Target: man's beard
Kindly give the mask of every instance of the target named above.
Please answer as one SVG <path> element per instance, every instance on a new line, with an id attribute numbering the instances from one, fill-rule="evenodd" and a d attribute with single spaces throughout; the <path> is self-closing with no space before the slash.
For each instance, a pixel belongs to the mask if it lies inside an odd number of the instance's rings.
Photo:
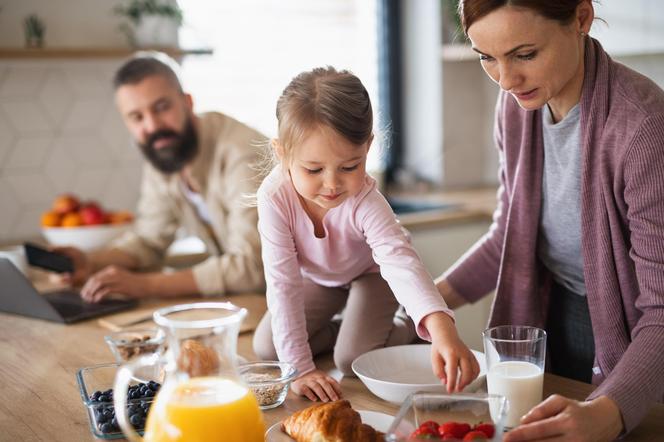
<path id="1" fill-rule="evenodd" d="M 198 144 L 197 135 L 195 131 L 192 118 L 189 117 L 181 134 L 169 129 L 158 130 L 150 135 L 145 143 L 138 143 L 141 150 L 146 158 L 155 168 L 164 173 L 169 174 L 181 171 L 183 167 L 193 159 L 198 152 Z M 164 138 L 169 139 L 172 144 L 159 148 L 155 148 L 153 143 Z"/>

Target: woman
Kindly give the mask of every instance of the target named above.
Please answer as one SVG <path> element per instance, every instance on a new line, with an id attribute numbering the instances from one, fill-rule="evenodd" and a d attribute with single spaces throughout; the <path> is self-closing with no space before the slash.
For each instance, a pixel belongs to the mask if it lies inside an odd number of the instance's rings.
<path id="1" fill-rule="evenodd" d="M 652 405 L 664 397 L 664 163 L 664 92 L 647 78 L 611 60 L 598 42 L 587 35 L 595 16 L 591 0 L 526 1 L 465 0 L 460 3 L 461 22 L 486 72 L 502 88 L 497 105 L 495 136 L 501 159 L 499 202 L 491 229 L 465 256 L 437 280 L 438 289 L 452 309 L 497 290 L 489 325 L 510 324 L 533 325 L 547 329 L 550 372 L 595 383 L 598 387 L 586 401 L 579 402 L 555 395 L 545 400 L 522 419 L 523 424 L 506 435 L 504 441 L 561 440 L 605 441 L 634 429 Z"/>

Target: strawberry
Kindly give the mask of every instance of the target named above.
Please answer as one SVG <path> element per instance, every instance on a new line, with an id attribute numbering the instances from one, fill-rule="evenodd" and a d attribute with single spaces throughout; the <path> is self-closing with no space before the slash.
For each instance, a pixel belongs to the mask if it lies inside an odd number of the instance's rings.
<path id="1" fill-rule="evenodd" d="M 439 430 L 440 435 L 450 434 L 458 439 L 462 439 L 467 433 L 471 431 L 471 428 L 469 424 L 450 421 L 451 422 L 446 422 L 440 425 Z"/>
<path id="2" fill-rule="evenodd" d="M 487 423 L 480 423 L 476 425 L 475 425 L 473 429 L 475 431 L 479 431 L 483 432 L 486 436 L 489 439 L 493 437 L 495 433 L 495 428 L 493 424 Z"/>
<path id="3" fill-rule="evenodd" d="M 463 442 L 470 441 L 485 441 L 488 439 L 486 434 L 483 432 L 474 430 L 469 432 L 462 438 Z"/>
<path id="4" fill-rule="evenodd" d="M 439 428 L 439 424 L 434 421 L 430 420 L 424 422 L 420 424 L 419 428 L 428 428 L 432 429 L 435 433 L 436 434 L 438 434 Z"/>
<path id="5" fill-rule="evenodd" d="M 452 440 L 456 441 L 460 440 L 453 435 L 454 434 L 449 433 L 445 433 L 441 435 L 441 439 L 444 440 Z"/>
<path id="6" fill-rule="evenodd" d="M 438 439 L 439 435 L 432 428 L 426 427 L 421 427 L 417 429 L 410 435 L 409 439 Z"/>

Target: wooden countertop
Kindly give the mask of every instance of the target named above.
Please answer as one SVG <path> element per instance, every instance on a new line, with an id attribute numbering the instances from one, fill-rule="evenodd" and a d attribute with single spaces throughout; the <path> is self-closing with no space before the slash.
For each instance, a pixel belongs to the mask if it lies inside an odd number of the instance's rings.
<path id="1" fill-rule="evenodd" d="M 75 378 L 78 368 L 114 361 L 102 337 L 109 332 L 98 325 L 97 319 L 69 326 L 0 313 L 0 398 L 0 426 L 3 440 L 42 441 L 83 441 L 96 440 L 90 432 L 87 414 L 81 399 Z M 394 415 L 399 408 L 372 395 L 357 378 L 342 378 L 341 385 L 345 396 L 356 409 L 372 410 Z M 664 433 L 664 405 L 657 404 L 641 425 L 623 441 L 659 441 Z M 556 392 L 577 399 L 584 399 L 594 386 L 547 374 L 544 381 L 545 396 Z M 283 406 L 263 412 L 267 429 L 295 411 L 311 405 L 308 400 L 297 397 L 291 392 Z M 265 310 L 264 298 L 260 295 L 235 295 L 223 299 L 251 309 L 250 317 L 260 318 Z M 251 342 L 252 333 L 242 333 L 238 341 L 238 353 L 250 360 L 254 359 Z M 318 366 L 340 379 L 330 356 L 317 360 Z M 144 301 L 140 308 L 160 307 L 166 304 L 193 301 L 189 298 L 169 301 Z"/>
<path id="2" fill-rule="evenodd" d="M 492 187 L 469 189 L 449 191 L 427 191 L 423 192 L 403 191 L 389 191 L 388 196 L 406 200 L 410 199 L 428 203 L 436 203 L 451 204 L 454 206 L 438 210 L 430 210 L 414 213 L 397 215 L 402 224 L 409 229 L 415 229 L 437 227 L 453 224 L 481 221 L 486 222 L 491 220 L 493 212 L 496 206 L 496 188 Z"/>

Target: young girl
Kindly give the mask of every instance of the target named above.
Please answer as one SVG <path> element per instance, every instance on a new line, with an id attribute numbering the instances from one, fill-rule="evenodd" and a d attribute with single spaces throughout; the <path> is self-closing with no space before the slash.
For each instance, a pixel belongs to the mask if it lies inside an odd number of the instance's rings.
<path id="1" fill-rule="evenodd" d="M 259 228 L 267 286 L 268 311 L 257 328 L 254 338 L 254 349 L 259 358 L 289 361 L 297 367 L 300 376 L 291 384 L 294 391 L 313 400 L 337 400 L 341 394 L 338 382 L 316 367 L 312 359 L 315 355 L 333 350 L 335 364 L 345 375 L 352 374 L 351 363 L 358 356 L 375 348 L 412 343 L 417 335 L 432 342 L 432 367 L 449 391 L 460 390 L 478 375 L 479 367 L 472 353 L 459 338 L 453 322 L 453 314 L 441 297 L 387 202 L 365 170 L 367 154 L 372 141 L 373 115 L 368 93 L 358 78 L 349 72 L 328 67 L 302 73 L 293 79 L 277 102 L 278 138 L 272 142 L 279 165 L 264 180 L 257 193 Z M 414 323 L 398 314 L 399 304 L 403 305 Z M 341 323 L 332 320 L 342 309 L 344 314 Z M 462 373 L 457 382 L 458 367 Z"/>

